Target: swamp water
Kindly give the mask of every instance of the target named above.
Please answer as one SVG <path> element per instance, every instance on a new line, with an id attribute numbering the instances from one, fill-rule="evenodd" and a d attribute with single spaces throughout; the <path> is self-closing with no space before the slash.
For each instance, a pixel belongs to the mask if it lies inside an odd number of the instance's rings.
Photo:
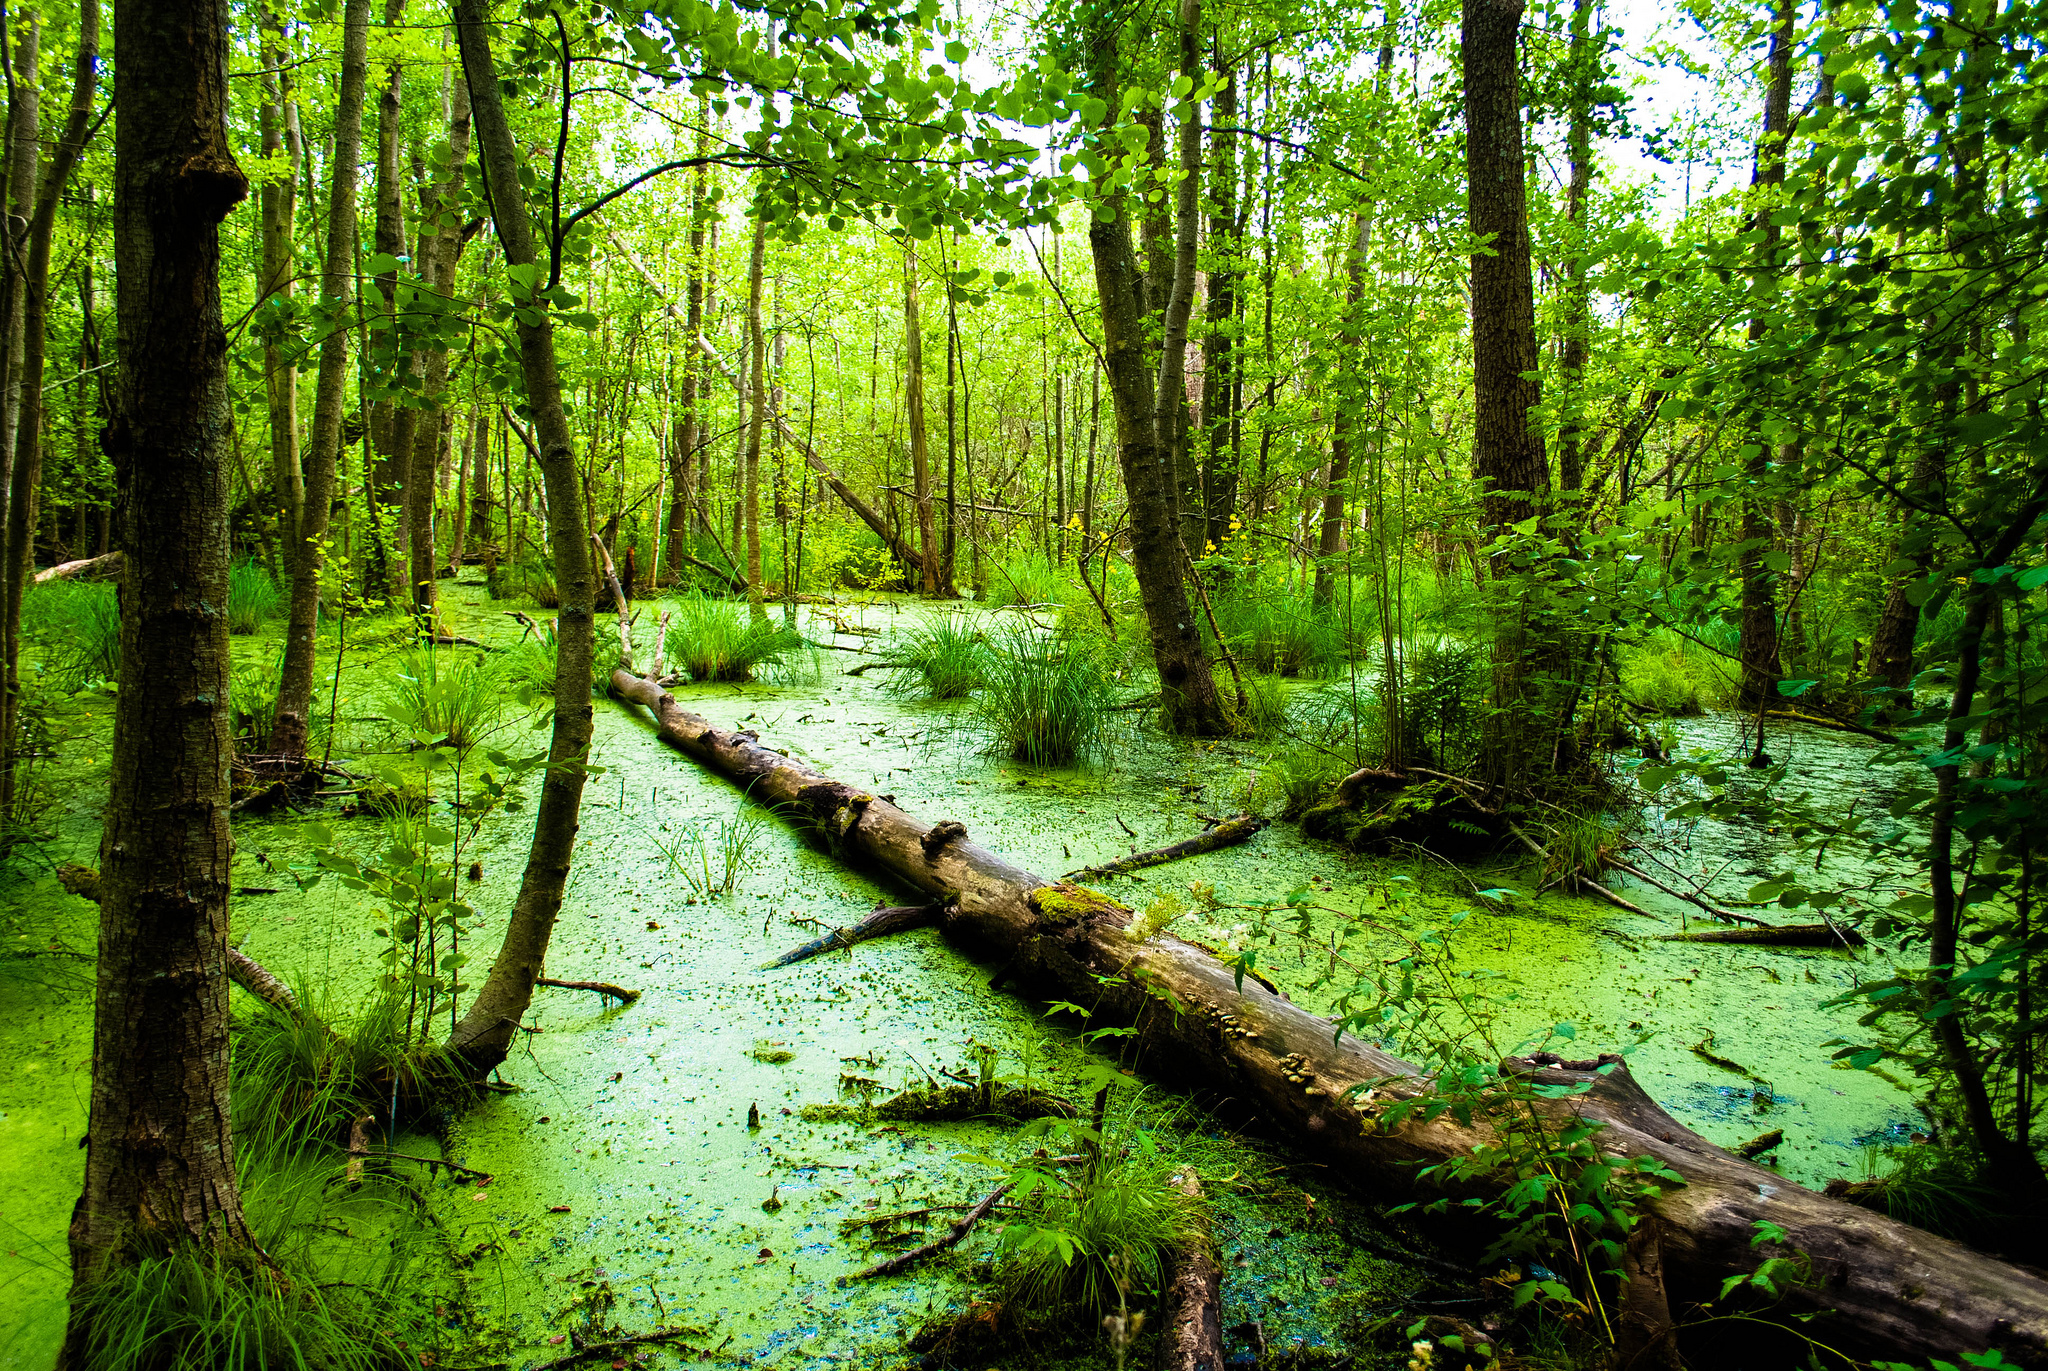
<path id="1" fill-rule="evenodd" d="M 662 745 L 639 713 L 602 701 L 575 868 L 550 955 L 552 977 L 616 982 L 644 992 L 625 1008 L 582 992 L 542 989 L 502 1078 L 519 1086 L 454 1116 L 441 1136 L 395 1139 L 395 1151 L 445 1156 L 494 1180 L 418 1174 L 433 1226 L 462 1266 L 448 1277 L 450 1341 L 478 1343 L 483 1361 L 528 1367 L 561 1355 L 595 1316 L 630 1331 L 683 1321 L 721 1361 L 785 1367 L 902 1366 L 906 1331 L 966 1304 L 1000 1226 L 993 1215 L 957 1251 L 900 1277 L 840 1287 L 836 1280 L 893 1251 L 841 1233 L 842 1221 L 981 1198 L 1003 1177 L 978 1157 L 1016 1159 L 1046 1141 L 991 1122 L 882 1122 L 865 1108 L 903 1086 L 983 1070 L 1080 1100 L 1091 1049 L 1042 1006 L 988 987 L 994 973 L 921 930 L 767 973 L 768 959 L 897 896 L 767 823 L 730 895 L 696 897 L 663 851 L 693 827 L 733 819 L 746 806 L 735 790 Z M 1648 1034 L 1630 1061 L 1640 1081 L 1681 1120 L 1723 1145 L 1782 1127 L 1779 1166 L 1804 1185 L 1860 1171 L 1869 1144 L 1902 1135 L 1914 1119 L 1907 1094 L 1874 1074 L 1832 1069 L 1822 1044 L 1852 1022 L 1821 1005 L 1885 955 L 1659 943 L 1688 910 L 1657 891 L 1627 890 L 1664 923 L 1555 893 L 1498 906 L 1475 890 L 1529 887 L 1526 867 L 1471 871 L 1350 855 L 1277 824 L 1244 847 L 1153 869 L 1103 887 L 1134 908 L 1203 882 L 1225 903 L 1261 903 L 1308 885 L 1319 937 L 1357 916 L 1375 921 L 1343 954 L 1363 967 L 1400 954 L 1404 939 L 1474 909 L 1455 942 L 1465 967 L 1490 967 L 1496 1037 L 1511 1046 L 1559 1021 L 1574 1025 L 1577 1051 L 1616 1050 Z M 964 705 L 910 702 L 840 670 L 867 658 L 826 650 L 787 684 L 677 688 L 680 701 L 724 726 L 742 722 L 837 778 L 887 794 L 923 820 L 960 819 L 974 840 L 1045 876 L 1177 840 L 1240 803 L 1274 749 L 1253 743 L 1186 744 L 1135 723 L 1110 768 L 1031 768 L 982 752 Z M 60 1335 L 68 1270 L 63 1234 L 78 1188 L 90 1059 L 90 964 L 59 954 L 92 947 L 92 908 L 63 893 L 46 867 L 26 859 L 0 878 L 1 937 L 47 955 L 8 963 L 0 982 L 0 1366 L 46 1367 Z M 1174 1093 L 1133 1081 L 1125 1105 L 1161 1147 L 1199 1158 L 1214 1202 L 1230 1351 L 1342 1349 L 1363 1324 L 1427 1289 L 1427 1274 L 1399 1254 L 1414 1243 L 1280 1144 L 1234 1138 Z M 272 864 L 307 862 L 306 818 L 238 821 L 237 886 L 278 892 L 237 898 L 234 925 L 246 951 L 275 971 L 328 983 L 340 1007 L 368 997 L 385 942 L 375 901 L 327 882 L 302 895 Z M 82 694 L 58 710 L 48 860 L 95 862 L 110 700 Z M 494 949 L 519 880 L 530 826 L 525 812 L 491 819 L 477 847 L 475 949 Z M 378 697 L 400 650 L 388 639 L 351 648 L 340 691 L 338 757 L 359 755 L 378 740 Z M 1853 797 L 1879 784 L 1860 740 L 1804 733 L 1774 746 L 1807 789 Z M 1769 832 L 1702 825 L 1672 859 L 1739 893 L 1777 859 Z M 1342 981 L 1318 984 L 1330 963 L 1287 941 L 1261 951 L 1260 969 L 1306 1006 L 1333 1009 Z M 507 647 L 521 631 L 471 583 L 443 587 L 456 630 Z M 834 611 L 845 626 L 890 632 L 919 623 L 926 608 L 884 598 Z M 1173 931 L 1221 947 L 1247 917 L 1227 908 L 1177 921 Z M 846 648 L 887 643 L 803 611 L 805 633 Z M 345 849 L 380 843 L 377 819 L 333 820 Z M 546 739 L 509 715 L 493 746 L 531 750 Z M 1698 720 L 1684 741 L 1726 746 L 1733 724 Z M 238 663 L 277 653 L 269 635 L 235 641 Z M 805 1106 L 852 1105 L 840 1118 L 805 1117 Z M 914 1241 L 943 1232 L 940 1213 Z"/>

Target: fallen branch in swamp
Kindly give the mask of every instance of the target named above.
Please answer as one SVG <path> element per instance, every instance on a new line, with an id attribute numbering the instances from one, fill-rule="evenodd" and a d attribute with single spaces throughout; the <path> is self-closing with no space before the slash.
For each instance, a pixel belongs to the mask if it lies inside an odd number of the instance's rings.
<path id="1" fill-rule="evenodd" d="M 1218 1371 L 1225 1365 L 1220 1322 L 1221 1275 L 1212 1246 L 1206 1214 L 1202 1216 L 1171 1257 L 1171 1273 L 1165 1294 L 1160 1365 L 1167 1371 Z M 1174 1177 L 1171 1183 L 1189 1199 L 1193 1212 L 1201 1216 L 1202 1187 L 1196 1175 L 1189 1170 Z"/>
<path id="2" fill-rule="evenodd" d="M 954 1223 L 939 1237 L 921 1246 L 885 1260 L 850 1276 L 840 1278 L 840 1284 L 898 1274 L 920 1261 L 956 1245 L 988 1213 L 1008 1194 L 1012 1187 L 1009 1182 L 997 1188 Z"/>
<path id="3" fill-rule="evenodd" d="M 588 991 L 626 1003 L 632 1003 L 640 997 L 642 992 L 603 982 L 535 978 L 535 986 Z"/>
<path id="4" fill-rule="evenodd" d="M 945 901 L 919 906 L 878 906 L 851 928 L 834 930 L 794 949 L 763 965 L 760 969 L 764 971 L 782 968 L 829 951 L 852 948 L 856 944 L 892 933 L 937 924 L 946 907 Z"/>
<path id="5" fill-rule="evenodd" d="M 1853 928 L 1839 927 L 1831 923 L 1786 925 L 1760 924 L 1752 927 L 1710 929 L 1662 935 L 1659 941 L 1806 948 L 1861 947 L 1867 944 L 1865 938 Z"/>
<path id="6" fill-rule="evenodd" d="M 1248 841 L 1269 825 L 1269 820 L 1246 813 L 1241 813 L 1222 820 L 1205 832 L 1169 845 L 1067 873 L 1062 880 L 1097 880 L 1237 845 Z"/>
<path id="7" fill-rule="evenodd" d="M 1470 1155 L 1495 1136 L 1484 1122 L 1462 1127 L 1449 1113 L 1382 1126 L 1386 1108 L 1430 1089 L 1412 1065 L 1352 1037 L 1333 1038 L 1331 1024 L 1245 977 L 1240 991 L 1232 964 L 1165 932 L 1135 944 L 1127 934 L 1134 912 L 1096 891 L 1036 876 L 961 835 L 926 853 L 933 830 L 890 802 L 762 745 L 756 733 L 719 729 L 649 681 L 621 667 L 610 678 L 615 695 L 649 710 L 662 740 L 814 831 L 834 855 L 878 869 L 929 898 L 955 898 L 938 926 L 949 939 L 1008 959 L 1014 980 L 1034 991 L 1091 1005 L 1093 1022 L 1137 1027 L 1129 1045 L 1146 1070 L 1234 1100 L 1352 1183 L 1376 1195 L 1416 1192 L 1418 1169 Z M 1894 1358 L 1952 1356 L 1955 1348 L 2002 1345 L 2010 1355 L 2048 1356 L 2038 1311 L 2048 1307 L 2048 1278 L 1788 1181 L 1701 1138 L 1669 1115 L 1619 1063 L 1583 1070 L 1527 1062 L 1515 1070 L 1533 1086 L 1583 1092 L 1530 1107 L 1560 1128 L 1580 1120 L 1598 1127 L 1598 1147 L 1607 1157 L 1650 1157 L 1686 1182 L 1644 1199 L 1658 1217 L 1659 1271 L 1675 1299 L 1711 1302 L 1725 1277 L 1755 1270 L 1757 1223 L 1771 1223 L 1810 1266 L 1812 1281 L 1785 1293 L 1786 1315 L 1818 1314 L 1831 1342 Z"/>

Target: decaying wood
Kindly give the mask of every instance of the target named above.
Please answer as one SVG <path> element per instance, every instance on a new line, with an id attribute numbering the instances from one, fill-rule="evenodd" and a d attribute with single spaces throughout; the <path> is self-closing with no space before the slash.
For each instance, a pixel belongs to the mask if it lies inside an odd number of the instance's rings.
<path id="1" fill-rule="evenodd" d="M 1694 905 L 1714 917 L 1727 922 L 1768 927 L 1763 920 L 1740 914 L 1715 904 L 1699 895 L 1675 888 L 1649 875 L 1634 864 L 1616 859 L 1614 863 L 1616 868 L 1672 897 Z"/>
<path id="2" fill-rule="evenodd" d="M 1853 928 L 1830 923 L 1786 925 L 1759 924 L 1758 926 L 1698 930 L 1660 936 L 1659 941 L 1808 948 L 1859 947 L 1866 945 L 1866 939 Z"/>
<path id="3" fill-rule="evenodd" d="M 798 947 L 763 965 L 762 971 L 778 969 L 830 951 L 850 948 L 861 942 L 898 932 L 936 924 L 946 909 L 945 901 L 916 906 L 878 906 L 852 928 L 838 929 Z"/>
<path id="4" fill-rule="evenodd" d="M 360 1182 L 368 1153 L 368 1131 L 374 1121 L 373 1116 L 367 1113 L 358 1116 L 351 1121 L 347 1145 L 347 1162 L 345 1168 L 345 1180 L 352 1185 Z"/>
<path id="5" fill-rule="evenodd" d="M 102 579 L 119 575 L 124 564 L 124 554 L 117 550 L 91 558 L 63 562 L 33 574 L 33 583 L 42 584 L 57 580 L 84 579 Z"/>
<path id="6" fill-rule="evenodd" d="M 1778 721 L 1800 723 L 1835 731 L 1857 734 L 1888 743 L 1897 743 L 1901 740 L 1896 735 L 1851 721 L 1825 715 L 1817 715 L 1800 711 L 1777 709 L 1770 709 L 1765 712 L 1765 717 Z"/>
<path id="7" fill-rule="evenodd" d="M 1268 825 L 1270 820 L 1246 813 L 1241 813 L 1222 820 L 1202 833 L 1158 849 L 1133 854 L 1101 865 L 1083 868 L 1066 874 L 1063 880 L 1098 880 L 1237 845 L 1248 841 Z"/>
<path id="8" fill-rule="evenodd" d="M 939 926 L 950 939 L 1009 960 L 1012 976 L 1037 992 L 1088 1005 L 1096 1022 L 1135 1025 L 1142 1063 L 1155 1074 L 1231 1098 L 1345 1178 L 1377 1196 L 1416 1191 L 1418 1169 L 1466 1155 L 1490 1137 L 1484 1124 L 1462 1127 L 1449 1114 L 1383 1127 L 1385 1108 L 1429 1088 L 1414 1067 L 1364 1042 L 1333 1037 L 1332 1026 L 1246 977 L 1240 993 L 1231 964 L 1167 933 L 1133 943 L 1130 909 L 1083 887 L 1050 882 L 965 839 L 950 842 L 929 862 L 921 844 L 929 828 L 888 801 L 762 745 L 755 733 L 720 730 L 629 670 L 611 676 L 614 693 L 651 711 L 663 740 L 818 833 L 833 853 L 878 869 L 929 897 L 954 899 Z M 2022 1365 L 2048 1362 L 2048 1278 L 1800 1186 L 1695 1135 L 1650 1098 L 1621 1064 L 1599 1073 L 1529 1062 L 1526 1076 L 1535 1085 L 1585 1087 L 1585 1093 L 1536 1105 L 1561 1125 L 1575 1116 L 1599 1125 L 1597 1144 L 1607 1158 L 1651 1156 L 1686 1180 L 1646 1202 L 1658 1217 L 1661 1270 L 1671 1301 L 1709 1303 L 1727 1275 L 1749 1272 L 1780 1248 L 1753 1245 L 1758 1222 L 1772 1222 L 1811 1266 L 1811 1282 L 1786 1293 L 1782 1315 L 1819 1315 L 1811 1330 L 1834 1346 L 1911 1361 L 1996 1346 Z"/>
<path id="9" fill-rule="evenodd" d="M 924 1259 L 954 1246 L 1010 1192 L 1011 1184 L 1005 1183 L 994 1190 L 937 1238 L 925 1244 L 885 1260 L 848 1277 L 840 1277 L 840 1284 L 897 1274 Z"/>
<path id="10" fill-rule="evenodd" d="M 588 991 L 626 1003 L 632 1003 L 640 997 L 641 992 L 604 982 L 566 980 L 547 978 L 535 978 L 535 986 Z"/>
<path id="11" fill-rule="evenodd" d="M 1160 1365 L 1167 1371 L 1222 1371 L 1224 1364 L 1220 1318 L 1221 1274 L 1214 1254 L 1206 1220 L 1197 1220 L 1180 1248 L 1174 1254 L 1164 1302 L 1165 1322 L 1162 1337 Z M 1191 1200 L 1199 1213 L 1202 1191 L 1198 1178 L 1191 1171 L 1179 1174 L 1172 1182 Z"/>
<path id="12" fill-rule="evenodd" d="M 1641 1218 L 1632 1230 L 1624 1248 L 1619 1306 L 1615 1320 L 1613 1366 L 1619 1371 L 1681 1371 L 1679 1350 L 1664 1278 L 1659 1219 L 1654 1215 Z"/>
<path id="13" fill-rule="evenodd" d="M 1783 1130 L 1774 1128 L 1732 1149 L 1736 1155 L 1749 1159 L 1753 1159 L 1777 1148 L 1783 1142 Z"/>
<path id="14" fill-rule="evenodd" d="M 610 1357 L 615 1358 L 632 1348 L 648 1345 L 666 1343 L 701 1334 L 704 1330 L 697 1328 L 680 1327 L 632 1335 L 604 1342 L 588 1344 L 566 1355 L 534 1367 L 532 1371 L 560 1371 L 583 1362 Z"/>

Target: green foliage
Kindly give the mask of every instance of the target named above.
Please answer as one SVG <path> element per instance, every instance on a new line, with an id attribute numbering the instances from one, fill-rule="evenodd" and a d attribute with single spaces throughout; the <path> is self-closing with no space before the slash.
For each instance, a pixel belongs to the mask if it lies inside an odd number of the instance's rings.
<path id="1" fill-rule="evenodd" d="M 121 665 L 120 614 L 117 590 L 113 584 L 59 579 L 30 589 L 23 596 L 22 623 L 24 636 L 36 638 L 43 650 L 45 667 L 63 688 L 74 689 L 118 679 Z"/>
<path id="2" fill-rule="evenodd" d="M 230 694 L 232 729 L 238 748 L 246 753 L 260 751 L 266 746 L 272 726 L 278 685 L 279 663 L 272 658 L 243 664 L 235 669 L 231 677 Z"/>
<path id="3" fill-rule="evenodd" d="M 466 658 L 452 649 L 425 646 L 404 652 L 382 695 L 383 709 L 414 745 L 446 746 L 466 751 L 488 736 L 502 715 L 505 700 L 502 677 L 480 657 Z"/>
<path id="4" fill-rule="evenodd" d="M 1172 1182 L 1187 1167 L 1159 1145 L 1153 1134 L 1139 1125 L 1134 1110 L 1126 1106 L 1105 1121 L 1100 1132 L 1083 1120 L 1049 1119 L 1027 1126 L 1026 1132 L 1063 1139 L 1046 1150 L 1080 1151 L 1091 1159 L 1082 1167 L 1053 1167 L 1035 1158 L 1013 1167 L 1010 1200 L 1019 1210 L 1003 1228 L 997 1250 L 998 1284 L 1026 1322 L 1075 1317 L 1091 1327 L 1128 1304 L 1145 1302 L 1162 1288 L 1172 1250 L 1195 1238 L 1195 1204 Z"/>
<path id="5" fill-rule="evenodd" d="M 1061 568 L 1055 566 L 1038 546 L 1032 545 L 1013 555 L 993 562 L 988 580 L 987 602 L 994 606 L 1045 606 L 1062 604 L 1067 594 L 1066 580 Z"/>
<path id="6" fill-rule="evenodd" d="M 1647 645 L 1622 654 L 1620 665 L 1620 685 L 1623 696 L 1634 705 L 1666 715 L 1689 717 L 1704 713 L 1704 698 L 1718 698 L 1728 680 L 1695 663 L 1695 651 Z"/>
<path id="7" fill-rule="evenodd" d="M 1447 642 L 1422 647 L 1404 661 L 1406 691 L 1401 703 L 1408 750 L 1412 759 L 1461 776 L 1472 774 L 1481 745 L 1482 705 L 1488 694 L 1488 670 L 1483 649 L 1469 645 Z"/>
<path id="8" fill-rule="evenodd" d="M 235 1024 L 231 1076 L 237 1138 L 288 1153 L 301 1154 L 341 1147 L 353 1121 L 366 1115 L 388 1120 L 392 1100 L 398 1100 L 402 1116 L 462 1089 L 459 1071 L 431 1038 L 422 1040 L 408 1031 L 408 998 L 387 985 L 349 1021 L 337 1015 L 329 990 L 311 977 L 300 976 L 293 987 L 298 1009 L 288 1010 L 259 999 Z"/>
<path id="9" fill-rule="evenodd" d="M 1326 677 L 1340 674 L 1352 655 L 1341 616 L 1335 609 L 1317 609 L 1309 596 L 1252 586 L 1210 597 L 1216 625 L 1242 667 L 1257 672 L 1286 677 Z M 1205 637 L 1214 642 L 1205 617 Z"/>
<path id="10" fill-rule="evenodd" d="M 895 688 L 917 693 L 934 700 L 965 699 L 982 685 L 988 674 L 991 651 L 987 635 L 965 614 L 946 614 L 910 631 L 888 647 L 889 656 L 903 667 L 892 679 Z"/>
<path id="11" fill-rule="evenodd" d="M 686 823 L 673 831 L 663 824 L 649 835 L 672 873 L 682 878 L 697 898 L 710 899 L 733 892 L 739 877 L 749 869 L 751 855 L 772 824 L 766 814 L 750 808 L 737 814 Z"/>
<path id="12" fill-rule="evenodd" d="M 668 654 L 675 665 L 699 683 L 748 681 L 765 665 L 791 655 L 803 644 L 797 632 L 762 615 L 751 614 L 745 605 L 692 593 L 675 602 L 667 639 Z"/>
<path id="13" fill-rule="evenodd" d="M 229 629 L 232 634 L 254 634 L 263 622 L 279 613 L 285 603 L 282 591 L 268 570 L 253 559 L 247 559 L 230 568 L 226 606 Z"/>
<path id="14" fill-rule="evenodd" d="M 1218 686 L 1225 694 L 1226 712 L 1237 736 L 1258 739 L 1272 738 L 1284 730 L 1288 720 L 1288 700 L 1285 688 L 1275 677 L 1247 674 L 1242 677 L 1245 699 L 1243 707 L 1238 706 L 1228 677 L 1218 681 Z"/>
<path id="15" fill-rule="evenodd" d="M 1104 754 L 1112 745 L 1111 713 L 1117 702 L 1114 676 L 1091 643 L 1063 634 L 1018 628 L 992 639 L 986 685 L 975 700 L 977 717 L 993 748 L 1017 759 L 1034 764 L 1062 764 Z"/>
<path id="16" fill-rule="evenodd" d="M 1843 1198 L 1928 1231 L 1969 1243 L 1995 1239 L 1999 1222 L 2000 1190 L 1980 1176 L 1973 1156 L 1931 1143 L 1915 1143 L 1903 1146 L 1867 1149 L 1864 1161 L 1865 1181 L 1847 1186 Z"/>

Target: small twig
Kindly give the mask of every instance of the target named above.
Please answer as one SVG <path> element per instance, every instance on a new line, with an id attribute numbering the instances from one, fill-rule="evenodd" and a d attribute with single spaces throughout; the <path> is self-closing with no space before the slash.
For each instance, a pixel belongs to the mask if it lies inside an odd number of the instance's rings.
<path id="1" fill-rule="evenodd" d="M 489 1185 L 495 1180 L 494 1175 L 447 1161 L 387 1150 L 359 1150 L 353 1128 L 350 1147 L 352 1173 L 349 1179 L 355 1179 L 360 1170 L 360 1159 L 377 1158 L 404 1160 L 430 1167 L 438 1167 L 457 1174 L 474 1178 L 482 1185 Z M 357 1121 L 358 1126 L 369 1121 L 368 1115 Z"/>
<path id="2" fill-rule="evenodd" d="M 608 1342 L 589 1344 L 567 1355 L 536 1366 L 532 1371 L 553 1371 L 571 1366 L 588 1359 L 611 1355 L 639 1345 L 670 1342 L 701 1333 L 703 1329 L 679 1327 L 647 1333 L 631 1335 Z"/>
<path id="3" fill-rule="evenodd" d="M 993 1209 L 1012 1188 L 1011 1183 L 1006 1182 L 988 1195 L 937 1239 L 865 1269 L 853 1276 L 840 1278 L 840 1284 L 896 1274 L 925 1258 L 947 1249 L 958 1243 L 980 1219 Z"/>

